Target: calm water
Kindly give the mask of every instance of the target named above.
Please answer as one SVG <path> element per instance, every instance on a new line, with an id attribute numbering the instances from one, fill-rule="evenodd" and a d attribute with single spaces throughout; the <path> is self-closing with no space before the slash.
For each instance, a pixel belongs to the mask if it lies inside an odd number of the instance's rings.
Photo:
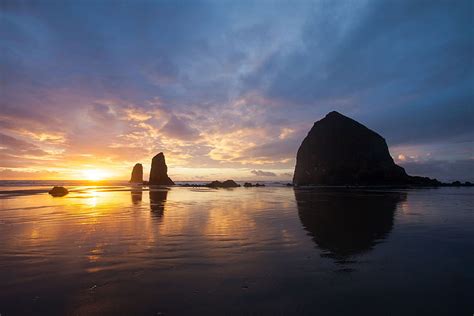
<path id="1" fill-rule="evenodd" d="M 11 192 L 0 199 L 0 315 L 46 314 L 109 315 L 124 314 L 166 315 L 227 314 L 396 315 L 471 315 L 474 311 L 474 190 L 470 188 L 448 188 L 425 190 L 369 191 L 314 190 L 279 187 L 225 189 L 216 190 L 201 188 L 144 189 L 121 186 L 86 187 L 76 186 L 70 194 L 62 198 L 54 198 L 41 192 L 45 188 L 28 183 L 18 186 L 8 183 L 2 188 Z"/>

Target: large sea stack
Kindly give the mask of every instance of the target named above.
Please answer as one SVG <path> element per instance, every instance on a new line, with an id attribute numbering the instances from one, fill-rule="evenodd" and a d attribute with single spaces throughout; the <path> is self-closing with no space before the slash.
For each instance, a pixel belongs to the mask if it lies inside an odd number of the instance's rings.
<path id="1" fill-rule="evenodd" d="M 298 151 L 293 181 L 294 185 L 404 185 L 408 184 L 421 185 L 438 185 L 439 181 L 426 178 L 409 176 L 402 167 L 395 164 L 389 152 L 385 139 L 378 134 L 352 119 L 334 111 L 328 114 L 322 119 L 316 122 L 302 143 Z"/>
<path id="2" fill-rule="evenodd" d="M 143 183 L 143 168 L 142 164 L 138 163 L 137 162 L 133 168 L 131 176 L 130 183 Z"/>
<path id="3" fill-rule="evenodd" d="M 149 180 L 149 184 L 154 185 L 174 185 L 174 182 L 168 177 L 167 172 L 167 166 L 166 166 L 164 154 L 161 151 L 160 153 L 153 157 L 152 162 Z"/>

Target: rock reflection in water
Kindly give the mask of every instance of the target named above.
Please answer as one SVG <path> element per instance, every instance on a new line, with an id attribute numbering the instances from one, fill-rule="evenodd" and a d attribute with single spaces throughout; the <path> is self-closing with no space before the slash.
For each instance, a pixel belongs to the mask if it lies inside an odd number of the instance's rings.
<path id="1" fill-rule="evenodd" d="M 392 229 L 394 214 L 398 203 L 406 199 L 406 194 L 398 192 L 352 191 L 345 190 L 335 191 L 328 191 L 304 189 L 294 189 L 300 221 L 319 248 L 325 252 L 322 256 L 332 257 L 339 263 L 350 262 L 356 256 L 372 250 L 375 245 L 387 237 Z"/>
<path id="2" fill-rule="evenodd" d="M 141 186 L 139 187 L 132 187 L 131 190 L 131 195 L 132 203 L 135 205 L 140 204 L 142 200 L 143 191 Z"/>
<path id="3" fill-rule="evenodd" d="M 149 193 L 150 197 L 150 207 L 152 214 L 156 217 L 162 217 L 164 213 L 165 205 L 168 193 L 168 189 L 162 189 L 158 190 L 150 189 Z"/>

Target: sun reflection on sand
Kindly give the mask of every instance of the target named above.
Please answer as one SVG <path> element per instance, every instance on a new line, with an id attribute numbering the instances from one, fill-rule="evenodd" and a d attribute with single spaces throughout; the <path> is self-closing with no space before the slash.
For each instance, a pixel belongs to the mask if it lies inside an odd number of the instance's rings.
<path id="1" fill-rule="evenodd" d="M 224 240 L 227 236 L 237 240 L 249 238 L 249 231 L 256 230 L 257 224 L 250 211 L 268 208 L 267 202 L 242 200 L 240 204 L 236 204 L 232 190 L 193 189 L 175 188 L 157 197 L 154 188 L 150 194 L 147 188 L 130 188 L 118 187 L 113 189 L 94 186 L 92 187 L 75 187 L 65 198 L 55 199 L 45 194 L 32 195 L 9 200 L 8 205 L 10 209 L 23 208 L 22 216 L 15 218 L 14 222 L 21 225 L 14 226 L 17 238 L 9 241 L 21 246 L 46 243 L 61 243 L 74 236 L 72 243 L 81 249 L 90 243 L 93 243 L 85 248 L 91 249 L 87 255 L 89 259 L 99 260 L 99 255 L 105 250 L 96 248 L 98 240 L 111 240 L 118 236 L 145 236 L 146 244 L 159 242 L 161 236 L 198 235 L 208 241 Z M 131 251 L 137 251 L 145 244 L 127 245 Z M 46 205 L 42 208 L 28 209 L 28 206 Z M 8 220 L 8 212 L 4 212 L 4 219 Z M 141 203 L 142 199 L 149 203 Z M 247 194 L 243 189 L 241 194 Z M 207 205 L 204 210 L 201 205 Z M 247 209 L 246 213 L 241 211 Z"/>
<path id="2" fill-rule="evenodd" d="M 102 244 L 97 244 L 95 248 L 90 250 L 90 255 L 88 256 L 89 262 L 96 262 L 100 260 L 101 256 L 104 252 L 102 248 Z"/>
<path id="3" fill-rule="evenodd" d="M 203 230 L 206 235 L 220 238 L 227 237 L 231 237 L 235 239 L 243 238 L 248 236 L 248 230 L 253 230 L 256 226 L 254 219 L 248 214 L 243 213 L 239 205 L 226 205 L 224 206 L 214 206 L 209 210 L 206 224 Z M 236 218 L 239 218 L 238 222 L 236 224 Z"/>
<path id="4" fill-rule="evenodd" d="M 89 190 L 88 193 L 90 196 L 84 199 L 84 202 L 90 207 L 96 207 L 97 205 L 97 198 L 98 194 L 97 191 L 91 190 Z"/>

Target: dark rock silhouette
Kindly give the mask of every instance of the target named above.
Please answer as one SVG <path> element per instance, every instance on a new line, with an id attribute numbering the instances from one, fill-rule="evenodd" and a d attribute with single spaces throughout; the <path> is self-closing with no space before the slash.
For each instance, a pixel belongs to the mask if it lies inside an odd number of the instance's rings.
<path id="1" fill-rule="evenodd" d="M 417 186 L 439 186 L 444 184 L 442 183 L 436 179 L 432 179 L 428 177 L 412 176 L 408 176 L 408 178 L 406 184 Z"/>
<path id="2" fill-rule="evenodd" d="M 406 199 L 406 194 L 398 192 L 352 191 L 343 189 L 337 190 L 333 189 L 329 190 L 303 189 L 294 189 L 300 221 L 319 248 L 323 251 L 323 256 L 332 258 L 341 263 L 354 259 L 353 257 L 369 251 L 388 236 L 393 226 L 394 215 L 398 203 Z"/>
<path id="3" fill-rule="evenodd" d="M 217 181 L 217 180 L 210 183 L 205 185 L 205 186 L 213 188 L 230 188 L 239 187 L 241 186 L 234 181 L 232 180 L 227 180 L 223 182 Z"/>
<path id="4" fill-rule="evenodd" d="M 265 184 L 256 183 L 255 185 L 251 183 L 247 182 L 245 182 L 243 186 L 246 187 L 265 187 Z"/>
<path id="5" fill-rule="evenodd" d="M 67 189 L 61 186 L 54 186 L 48 193 L 54 197 L 61 197 L 66 195 L 70 192 Z"/>
<path id="6" fill-rule="evenodd" d="M 302 143 L 298 151 L 293 181 L 294 185 L 404 185 L 408 184 L 419 185 L 436 185 L 441 184 L 436 180 L 419 177 L 409 177 L 403 168 L 395 164 L 389 152 L 385 139 L 378 134 L 352 119 L 334 111 L 328 114 L 322 119 L 316 122 Z"/>
<path id="7" fill-rule="evenodd" d="M 152 185 L 174 185 L 174 182 L 168 177 L 167 172 L 167 166 L 166 166 L 164 154 L 161 151 L 160 153 L 153 157 L 151 167 L 149 180 L 149 184 Z"/>
<path id="8" fill-rule="evenodd" d="M 441 183 L 441 186 L 452 187 L 470 187 L 474 186 L 474 184 L 468 181 L 467 181 L 463 183 L 459 181 L 454 181 L 450 183 Z"/>
<path id="9" fill-rule="evenodd" d="M 143 183 L 143 168 L 142 164 L 138 163 L 133 167 L 133 168 L 130 181 L 128 182 L 133 183 Z"/>

